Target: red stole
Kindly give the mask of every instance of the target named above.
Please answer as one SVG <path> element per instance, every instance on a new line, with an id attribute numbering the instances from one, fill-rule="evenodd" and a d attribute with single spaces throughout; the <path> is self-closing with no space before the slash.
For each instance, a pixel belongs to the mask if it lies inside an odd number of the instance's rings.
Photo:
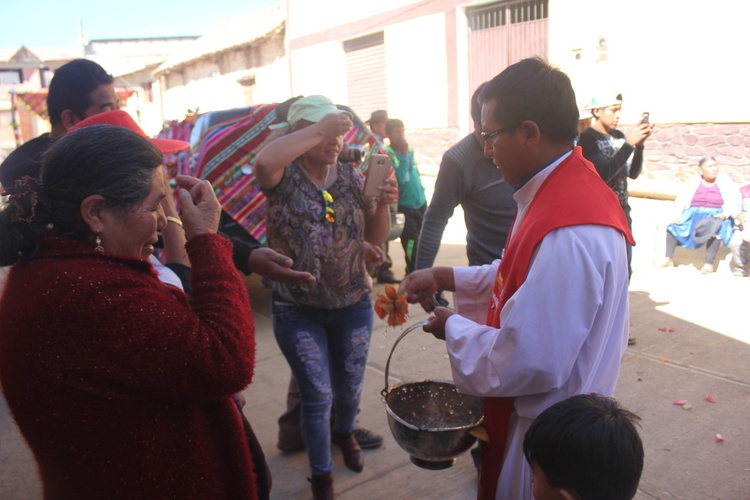
<path id="1" fill-rule="evenodd" d="M 588 224 L 610 226 L 622 232 L 631 246 L 635 244 L 623 211 L 615 194 L 602 180 L 591 163 L 582 157 L 580 146 L 576 148 L 542 183 L 530 204 L 515 234 L 508 240 L 493 289 L 486 322 L 488 326 L 500 328 L 500 312 L 507 301 L 524 282 L 534 250 L 544 237 L 553 230 L 563 227 Z M 514 407 L 514 397 L 484 397 L 484 424 L 490 441 L 482 444 L 482 459 L 478 495 L 480 500 L 494 500 L 506 446 L 511 415 Z"/>

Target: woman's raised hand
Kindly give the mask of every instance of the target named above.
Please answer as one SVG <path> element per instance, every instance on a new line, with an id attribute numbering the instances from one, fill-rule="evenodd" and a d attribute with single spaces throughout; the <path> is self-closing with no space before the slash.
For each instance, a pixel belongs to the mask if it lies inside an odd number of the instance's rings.
<path id="1" fill-rule="evenodd" d="M 346 134 L 352 127 L 353 123 L 350 117 L 345 113 L 340 113 L 338 114 L 329 114 L 323 117 L 323 119 L 318 122 L 319 131 L 326 137 L 333 138 Z"/>
<path id="2" fill-rule="evenodd" d="M 221 206 L 217 199 L 210 182 L 185 175 L 178 175 L 175 180 L 180 188 L 179 195 L 183 222 L 187 239 L 203 234 L 215 234 L 218 230 L 221 211 Z"/>

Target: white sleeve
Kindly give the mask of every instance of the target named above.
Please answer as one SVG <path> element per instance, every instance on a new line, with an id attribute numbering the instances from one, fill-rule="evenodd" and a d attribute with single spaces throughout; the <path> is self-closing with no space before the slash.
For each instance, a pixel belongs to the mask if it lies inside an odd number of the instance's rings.
<path id="1" fill-rule="evenodd" d="M 595 341 L 594 352 L 610 342 L 606 337 L 614 323 L 627 322 L 627 272 L 624 237 L 617 230 L 601 226 L 587 225 L 559 229 L 552 232 L 543 239 L 533 256 L 525 282 L 505 304 L 501 313 L 501 329 L 484 326 L 455 314 L 446 322 L 446 341 L 455 384 L 463 392 L 481 396 L 510 397 L 550 392 L 566 384 L 580 356 L 588 356 L 587 352 L 581 353 L 583 345 L 594 332 L 604 338 Z M 624 283 L 625 306 L 622 312 L 622 292 Z"/>
<path id="2" fill-rule="evenodd" d="M 183 285 L 178 275 L 168 267 L 161 263 L 153 254 L 149 256 L 149 261 L 157 273 L 160 281 L 178 288 L 183 291 L 184 291 Z"/>
<path id="3" fill-rule="evenodd" d="M 487 314 L 490 297 L 500 261 L 499 259 L 490 264 L 480 266 L 454 267 L 454 278 L 456 294 L 455 299 L 456 310 L 458 314 L 475 322 L 484 324 Z"/>

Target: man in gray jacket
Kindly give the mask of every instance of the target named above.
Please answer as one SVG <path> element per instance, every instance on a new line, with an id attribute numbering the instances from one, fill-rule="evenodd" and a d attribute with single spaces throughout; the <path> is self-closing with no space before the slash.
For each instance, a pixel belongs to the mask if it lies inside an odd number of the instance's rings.
<path id="1" fill-rule="evenodd" d="M 460 204 L 463 208 L 466 227 L 467 254 L 469 265 L 488 264 L 500 257 L 516 210 L 516 203 L 513 197 L 514 189 L 504 181 L 502 175 L 491 159 L 484 156 L 484 142 L 480 135 L 481 129 L 481 105 L 477 99 L 486 84 L 482 84 L 475 91 L 471 101 L 471 114 L 475 130 L 446 151 L 443 155 L 432 198 L 425 216 L 418 246 L 416 269 L 432 268 L 439 249 L 444 230 L 456 207 Z"/>

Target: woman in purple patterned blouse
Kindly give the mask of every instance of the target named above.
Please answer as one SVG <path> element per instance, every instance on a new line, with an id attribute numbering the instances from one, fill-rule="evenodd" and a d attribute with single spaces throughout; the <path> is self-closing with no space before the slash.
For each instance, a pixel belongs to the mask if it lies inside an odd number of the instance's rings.
<path id="1" fill-rule="evenodd" d="M 384 242 L 390 229 L 389 206 L 397 197 L 396 181 L 385 179 L 378 197 L 368 200 L 363 195 L 364 177 L 355 166 L 337 162 L 344 135 L 352 126 L 350 114 L 337 108 L 330 100 L 322 96 L 308 96 L 297 101 L 290 107 L 288 115 L 288 133 L 267 145 L 258 153 L 255 163 L 255 175 L 268 199 L 267 226 L 268 243 L 271 248 L 293 259 L 295 269 L 312 273 L 317 281 L 310 285 L 295 285 L 273 282 L 272 310 L 275 336 L 299 386 L 302 405 L 301 427 L 311 467 L 314 498 L 333 498 L 331 438 L 341 447 L 346 466 L 352 470 L 362 471 L 363 455 L 352 433 L 359 404 L 373 321 L 371 294 L 372 282 L 366 271 L 364 253 L 365 241 L 377 246 Z M 334 410 L 333 437 L 329 424 L 332 405 Z"/>

